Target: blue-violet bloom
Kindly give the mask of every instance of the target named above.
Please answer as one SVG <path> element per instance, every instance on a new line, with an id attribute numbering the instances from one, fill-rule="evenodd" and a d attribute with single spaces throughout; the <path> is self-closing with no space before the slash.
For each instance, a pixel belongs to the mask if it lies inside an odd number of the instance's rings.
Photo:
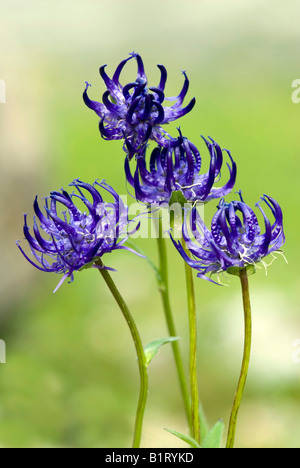
<path id="1" fill-rule="evenodd" d="M 149 162 L 149 170 L 147 169 L 146 158 L 146 151 L 143 157 L 136 158 L 136 168 L 133 176 L 130 168 L 130 164 L 127 158 L 125 161 L 125 171 L 127 180 L 134 189 L 136 199 L 144 203 L 157 204 L 169 203 L 171 196 L 174 191 L 181 191 L 185 199 L 189 202 L 206 202 L 212 199 L 224 197 L 233 189 L 236 179 L 237 167 L 228 150 L 222 150 L 218 144 L 212 139 L 209 141 L 203 138 L 209 151 L 210 161 L 209 169 L 206 173 L 201 174 L 202 159 L 199 151 L 194 144 L 180 134 L 175 145 L 170 145 L 167 148 L 158 146 L 152 151 Z M 229 178 L 226 184 L 221 187 L 215 187 L 214 184 L 220 179 L 223 162 L 223 151 L 227 153 L 230 163 L 227 165 L 229 169 Z"/>
<path id="2" fill-rule="evenodd" d="M 183 88 L 177 97 L 166 98 L 164 93 L 167 76 L 166 68 L 162 65 L 157 65 L 161 74 L 160 81 L 156 87 L 148 87 L 148 82 L 142 59 L 139 54 L 133 53 L 119 64 L 111 79 L 105 72 L 106 64 L 100 68 L 100 74 L 107 88 L 102 97 L 102 103 L 90 99 L 87 93 L 90 84 L 86 82 L 86 87 L 83 95 L 84 103 L 100 117 L 99 129 L 102 137 L 107 140 L 127 139 L 124 148 L 130 159 L 133 155 L 142 153 L 148 139 L 154 140 L 162 146 L 167 146 L 172 138 L 161 126 L 179 118 L 191 111 L 195 104 L 194 97 L 186 107 L 181 107 L 189 87 L 189 81 L 185 72 Z M 124 86 L 119 82 L 120 75 L 125 65 L 134 57 L 137 62 L 137 78 Z M 172 106 L 163 106 L 164 100 L 175 101 Z"/>
<path id="3" fill-rule="evenodd" d="M 27 214 L 24 215 L 24 235 L 29 244 L 33 259 L 28 256 L 17 241 L 17 245 L 24 256 L 29 262 L 41 271 L 49 272 L 62 273 L 63 277 L 54 292 L 58 289 L 65 279 L 70 277 L 73 282 L 73 272 L 89 266 L 99 268 L 94 262 L 105 254 L 116 249 L 133 250 L 123 245 L 129 236 L 139 228 L 139 224 L 134 220 L 129 221 L 127 207 L 117 193 L 104 180 L 100 183 L 96 181 L 92 186 L 77 179 L 70 184 L 78 191 L 70 193 L 64 190 L 51 192 L 49 197 L 45 197 L 45 214 L 41 211 L 36 197 L 33 205 L 35 213 L 32 234 L 27 223 Z M 98 186 L 113 196 L 113 202 L 105 202 L 99 192 Z M 132 232 L 128 233 L 128 228 L 133 223 Z M 83 210 L 79 209 L 78 204 L 82 204 Z M 103 268 L 112 270 L 108 266 Z"/>
<path id="4" fill-rule="evenodd" d="M 214 282 L 206 275 L 214 273 L 218 274 L 222 272 L 236 273 L 239 269 L 252 266 L 261 261 L 266 266 L 263 258 L 272 253 L 279 250 L 285 241 L 283 229 L 283 218 L 282 211 L 278 203 L 271 196 L 264 195 L 261 199 L 270 209 L 275 221 L 272 225 L 261 206 L 260 202 L 256 204 L 263 216 L 265 228 L 262 234 L 257 217 L 253 210 L 244 202 L 240 193 L 241 200 L 227 203 L 222 199 L 214 216 L 211 223 L 211 231 L 206 227 L 196 208 L 191 211 L 188 223 L 186 218 L 182 230 L 186 246 L 192 257 L 187 254 L 181 243 L 176 241 L 171 237 L 176 248 L 187 263 L 198 271 L 198 277 Z"/>

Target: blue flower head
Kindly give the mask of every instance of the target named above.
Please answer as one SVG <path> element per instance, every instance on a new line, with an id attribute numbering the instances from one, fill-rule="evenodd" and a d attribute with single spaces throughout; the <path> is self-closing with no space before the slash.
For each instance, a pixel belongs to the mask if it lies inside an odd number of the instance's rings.
<path id="1" fill-rule="evenodd" d="M 167 78 L 166 68 L 162 65 L 158 65 L 161 75 L 159 83 L 156 87 L 148 87 L 148 82 L 143 62 L 139 54 L 132 53 L 129 57 L 121 62 L 111 78 L 106 74 L 105 65 L 100 68 L 100 74 L 107 88 L 102 97 L 102 103 L 90 99 L 87 92 L 90 85 L 87 82 L 83 97 L 85 104 L 94 111 L 100 118 L 99 128 L 102 137 L 107 140 L 127 139 L 124 148 L 130 158 L 135 154 L 142 154 L 147 140 L 152 139 L 162 146 L 167 146 L 172 137 L 160 126 L 178 119 L 190 111 L 195 106 L 195 98 L 185 107 L 181 107 L 189 87 L 189 81 L 184 71 L 184 84 L 179 96 L 172 98 L 165 98 L 164 90 Z M 128 61 L 133 58 L 137 61 L 137 75 L 135 80 L 123 86 L 119 81 L 121 72 Z M 175 101 L 172 106 L 163 106 L 164 100 Z"/>
<path id="2" fill-rule="evenodd" d="M 125 163 L 125 169 L 127 180 L 134 189 L 136 199 L 144 203 L 157 204 L 169 203 L 173 192 L 176 191 L 181 191 L 185 199 L 190 202 L 206 202 L 212 199 L 224 197 L 231 191 L 235 184 L 237 169 L 229 151 L 221 149 L 219 145 L 212 139 L 209 141 L 203 138 L 209 152 L 210 160 L 209 170 L 205 173 L 201 174 L 202 159 L 199 151 L 195 145 L 185 138 L 180 134 L 179 138 L 167 147 L 158 146 L 152 151 L 149 162 L 149 169 L 147 168 L 146 159 L 146 154 L 142 157 L 138 157 L 136 161 L 136 168 L 133 176 L 130 167 L 130 163 L 126 158 Z M 221 176 L 221 170 L 223 163 L 223 154 L 224 150 L 229 160 L 229 178 L 226 184 L 220 188 L 214 186 Z"/>
<path id="3" fill-rule="evenodd" d="M 76 191 L 70 194 L 64 190 L 51 192 L 50 196 L 45 198 L 45 214 L 41 211 L 36 197 L 33 205 L 35 213 L 32 233 L 27 223 L 27 214 L 24 215 L 24 223 L 23 232 L 31 250 L 32 258 L 27 255 L 18 241 L 17 245 L 24 256 L 32 265 L 42 271 L 59 273 L 64 275 L 62 279 L 55 290 L 55 292 L 65 279 L 69 277 L 73 280 L 73 272 L 91 266 L 99 268 L 94 262 L 105 254 L 117 249 L 130 249 L 124 245 L 129 236 L 128 227 L 131 223 L 135 224 L 131 232 L 135 232 L 140 226 L 133 220 L 129 222 L 128 209 L 119 196 L 110 186 L 103 181 L 100 183 L 96 181 L 93 186 L 76 179 L 69 185 L 75 187 Z M 99 192 L 98 186 L 113 196 L 113 202 L 105 202 Z M 85 211 L 83 211 L 77 206 L 81 203 Z M 102 267 L 106 269 L 112 268 Z"/>
<path id="4" fill-rule="evenodd" d="M 214 273 L 218 274 L 222 272 L 237 273 L 239 269 L 249 266 L 254 266 L 259 262 L 263 262 L 264 257 L 280 249 L 285 241 L 283 229 L 283 218 L 282 211 L 278 203 L 271 197 L 264 195 L 261 199 L 269 208 L 274 218 L 273 224 L 269 221 L 259 201 L 256 205 L 262 213 L 265 227 L 262 234 L 256 214 L 242 199 L 241 193 L 241 200 L 227 203 L 222 199 L 214 216 L 211 223 L 211 231 L 206 227 L 196 209 L 191 211 L 189 223 L 185 220 L 183 227 L 183 236 L 187 247 L 192 256 L 191 258 L 187 255 L 180 242 L 176 242 L 172 239 L 175 246 L 187 263 L 198 271 L 197 276 L 211 281 L 207 275 Z"/>

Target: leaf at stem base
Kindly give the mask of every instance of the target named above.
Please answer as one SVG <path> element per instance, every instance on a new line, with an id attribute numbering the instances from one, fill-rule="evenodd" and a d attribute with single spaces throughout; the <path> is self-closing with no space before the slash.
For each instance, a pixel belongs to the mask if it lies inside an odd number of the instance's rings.
<path id="1" fill-rule="evenodd" d="M 160 347 L 167 343 L 179 340 L 179 337 L 168 337 L 166 338 L 158 339 L 149 343 L 145 348 L 144 351 L 146 359 L 146 366 L 148 367 L 153 358 L 157 353 L 159 351 Z"/>

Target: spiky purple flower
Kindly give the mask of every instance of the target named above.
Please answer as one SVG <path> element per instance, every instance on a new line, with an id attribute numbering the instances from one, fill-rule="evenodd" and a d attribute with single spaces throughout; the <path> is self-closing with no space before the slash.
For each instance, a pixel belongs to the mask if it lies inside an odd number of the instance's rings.
<path id="1" fill-rule="evenodd" d="M 135 171 L 133 176 L 130 168 L 130 164 L 128 160 L 125 161 L 125 169 L 127 180 L 134 189 L 136 199 L 144 203 L 158 204 L 169 203 L 171 196 L 174 191 L 181 191 L 186 200 L 192 202 L 197 201 L 203 203 L 215 198 L 221 198 L 228 194 L 234 186 L 236 178 L 237 169 L 229 151 L 221 149 L 219 145 L 212 139 L 209 141 L 204 138 L 210 157 L 210 163 L 208 171 L 202 175 L 201 172 L 202 159 L 199 151 L 196 146 L 180 134 L 180 136 L 175 143 L 166 147 L 157 146 L 151 153 L 149 164 L 149 169 L 147 169 L 146 156 L 137 158 Z M 227 153 L 230 163 L 227 165 L 229 169 L 229 178 L 226 184 L 220 188 L 213 185 L 220 179 L 223 162 L 223 151 Z"/>
<path id="2" fill-rule="evenodd" d="M 162 146 L 167 146 L 172 137 L 160 126 L 182 117 L 194 107 L 195 99 L 193 98 L 187 106 L 183 108 L 182 104 L 189 87 L 189 81 L 185 72 L 183 72 L 185 78 L 183 87 L 178 97 L 166 98 L 164 93 L 167 76 L 166 68 L 162 65 L 157 65 L 161 74 L 160 81 L 156 87 L 149 87 L 142 60 L 139 54 L 133 52 L 129 57 L 121 62 L 111 78 L 105 72 L 106 64 L 100 68 L 100 74 L 107 88 L 102 97 L 102 103 L 90 99 L 87 92 L 89 86 L 87 82 L 83 95 L 84 103 L 95 112 L 101 118 L 99 127 L 102 138 L 109 140 L 127 139 L 124 148 L 130 158 L 136 153 L 141 154 L 149 138 L 154 140 Z M 137 78 L 124 86 L 119 81 L 121 73 L 126 63 L 133 58 L 137 60 Z M 172 106 L 163 106 L 164 100 L 175 101 Z"/>
<path id="3" fill-rule="evenodd" d="M 234 273 L 240 269 L 261 262 L 268 255 L 279 250 L 285 241 L 283 229 L 283 218 L 282 211 L 278 203 L 271 197 L 264 195 L 261 199 L 269 208 L 274 218 L 273 225 L 269 220 L 259 202 L 256 204 L 263 216 L 265 228 L 262 234 L 257 217 L 253 210 L 244 202 L 240 193 L 241 200 L 227 203 L 222 199 L 212 220 L 211 231 L 206 227 L 195 207 L 191 212 L 189 224 L 186 219 L 183 225 L 183 237 L 192 258 L 188 256 L 180 242 L 176 242 L 172 237 L 174 245 L 187 263 L 198 271 L 198 277 L 210 280 L 208 274 L 225 272 Z"/>
<path id="4" fill-rule="evenodd" d="M 128 221 L 128 209 L 119 196 L 110 186 L 103 181 L 100 183 L 96 181 L 92 186 L 77 179 L 70 184 L 78 191 L 70 193 L 64 190 L 51 192 L 49 197 L 45 197 L 45 214 L 41 211 L 36 197 L 33 205 L 35 213 L 32 234 L 27 223 L 27 214 L 24 215 L 24 225 L 23 230 L 25 238 L 28 241 L 33 258 L 28 256 L 17 241 L 17 245 L 24 256 L 32 265 L 42 271 L 60 273 L 64 275 L 62 279 L 55 290 L 55 292 L 65 279 L 69 277 L 73 280 L 73 272 L 91 266 L 99 268 L 94 262 L 105 254 L 116 249 L 132 250 L 124 245 L 128 237 L 128 225 L 134 223 L 133 233 L 140 227 L 134 220 Z M 99 192 L 98 186 L 113 196 L 113 202 L 105 202 Z M 77 205 L 82 204 L 83 212 Z M 106 269 L 112 268 L 102 267 Z"/>

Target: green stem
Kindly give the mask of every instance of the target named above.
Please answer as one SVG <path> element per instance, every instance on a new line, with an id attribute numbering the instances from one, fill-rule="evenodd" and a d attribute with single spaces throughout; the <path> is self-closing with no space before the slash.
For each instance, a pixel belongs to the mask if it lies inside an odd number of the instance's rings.
<path id="1" fill-rule="evenodd" d="M 198 381 L 197 376 L 197 329 L 196 312 L 195 295 L 192 270 L 191 267 L 184 261 L 185 267 L 186 283 L 188 304 L 189 326 L 190 347 L 189 356 L 189 377 L 190 381 L 191 403 L 192 432 L 192 436 L 200 445 L 200 429 L 199 406 Z M 185 251 L 189 255 L 184 239 L 182 240 Z"/>
<path id="2" fill-rule="evenodd" d="M 170 303 L 168 275 L 167 254 L 166 241 L 162 234 L 162 224 L 160 219 L 159 226 L 159 231 L 157 240 L 159 259 L 160 282 L 159 289 L 161 294 L 165 316 L 166 321 L 170 337 L 171 336 L 177 336 Z M 191 427 L 191 418 L 190 399 L 181 356 L 178 342 L 173 340 L 172 345 L 173 353 L 175 361 L 179 382 L 181 392 L 184 404 L 186 415 L 190 429 Z"/>
<path id="3" fill-rule="evenodd" d="M 240 376 L 234 401 L 231 414 L 226 448 L 233 448 L 238 414 L 242 398 L 247 377 L 250 359 L 251 345 L 252 328 L 251 309 L 248 277 L 246 268 L 242 268 L 239 273 L 241 284 L 243 300 L 244 317 L 245 325 L 244 348 L 244 352 Z"/>
<path id="4" fill-rule="evenodd" d="M 139 371 L 140 375 L 140 391 L 135 423 L 133 443 L 133 448 L 139 448 L 140 444 L 144 414 L 148 392 L 148 377 L 146 359 L 141 339 L 137 327 L 131 314 L 126 304 L 118 290 L 108 271 L 100 267 L 99 271 L 106 283 L 117 303 L 129 327 L 134 343 L 138 360 Z M 102 262 L 99 258 L 95 263 L 99 266 L 104 267 Z"/>

